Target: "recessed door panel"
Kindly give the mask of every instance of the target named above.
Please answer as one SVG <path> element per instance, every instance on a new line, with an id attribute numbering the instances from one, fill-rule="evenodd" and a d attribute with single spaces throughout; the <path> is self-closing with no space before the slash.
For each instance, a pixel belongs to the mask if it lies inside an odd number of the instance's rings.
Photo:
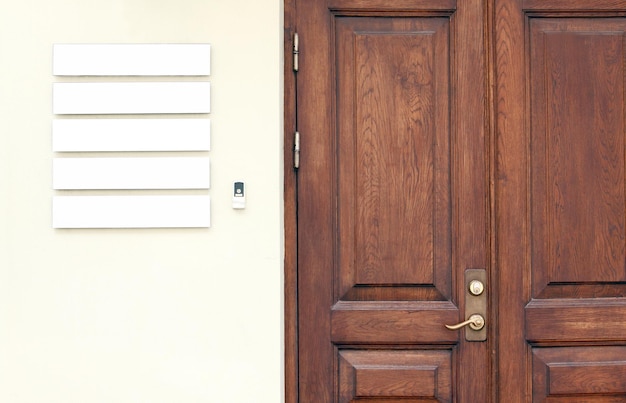
<path id="1" fill-rule="evenodd" d="M 356 401 L 367 397 L 387 402 L 391 402 L 422 401 L 450 402 L 452 397 L 452 382 L 451 351 L 368 351 L 346 350 L 339 352 L 340 403 Z"/>
<path id="2" fill-rule="evenodd" d="M 398 298 L 421 299 L 441 299 L 450 297 L 451 259 L 450 148 L 449 71 L 449 18 L 338 18 L 336 22 L 336 52 L 338 124 L 337 141 L 340 152 L 337 157 L 338 205 L 338 236 L 342 243 L 339 267 L 340 288 L 338 292 L 338 299 L 388 299 L 391 293 L 379 291 L 386 287 L 403 288 Z"/>
<path id="3" fill-rule="evenodd" d="M 624 31 L 626 20 L 606 20 L 542 19 L 531 21 L 531 154 L 533 277 L 533 296 L 579 296 L 578 292 L 596 296 L 624 295 L 626 287 L 603 287 L 626 281 L 625 250 L 625 218 L 624 101 Z"/>
<path id="4" fill-rule="evenodd" d="M 533 348 L 533 378 L 534 384 L 533 401 L 553 401 L 557 402 L 588 401 L 617 402 L 622 401 L 626 393 L 626 348 L 622 346 L 616 347 L 600 347 L 550 348 Z"/>

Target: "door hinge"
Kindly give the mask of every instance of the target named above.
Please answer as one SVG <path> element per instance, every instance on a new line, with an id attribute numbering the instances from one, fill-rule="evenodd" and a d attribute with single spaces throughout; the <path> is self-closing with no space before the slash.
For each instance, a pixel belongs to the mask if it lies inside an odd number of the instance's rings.
<path id="1" fill-rule="evenodd" d="M 298 72 L 299 68 L 299 38 L 298 33 L 294 33 L 293 40 L 293 68 L 294 72 Z"/>
<path id="2" fill-rule="evenodd" d="M 298 169 L 300 165 L 300 133 L 297 131 L 295 131 L 294 138 L 294 169 Z"/>

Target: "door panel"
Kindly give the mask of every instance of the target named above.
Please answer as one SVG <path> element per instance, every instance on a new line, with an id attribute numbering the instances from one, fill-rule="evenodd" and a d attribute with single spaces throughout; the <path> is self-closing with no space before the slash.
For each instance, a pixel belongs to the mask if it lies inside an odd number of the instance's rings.
<path id="1" fill-rule="evenodd" d="M 626 203 L 624 183 L 624 31 L 626 20 L 560 18 L 556 19 L 530 19 L 531 70 L 529 79 L 531 92 L 531 221 L 533 298 L 593 296 L 617 296 L 625 294 L 626 286 L 604 287 L 626 281 L 624 207 Z"/>
<path id="2" fill-rule="evenodd" d="M 549 401 L 560 402 L 582 401 L 607 402 L 622 402 L 626 393 L 626 347 L 620 346 L 618 347 L 577 347 L 576 355 L 572 354 L 571 348 L 564 347 L 538 348 L 533 349 L 533 401 L 542 402 L 549 398 Z"/>
<path id="3" fill-rule="evenodd" d="M 360 398 L 372 397 L 382 399 L 386 402 L 406 402 L 405 398 L 424 399 L 433 399 L 437 401 L 452 401 L 452 379 L 451 354 L 450 350 L 438 351 L 361 351 L 345 350 L 340 352 L 339 376 L 340 380 L 340 403 L 350 402 Z"/>
<path id="4" fill-rule="evenodd" d="M 487 383 L 476 384 L 475 377 L 487 378 L 489 363 L 487 342 L 465 342 L 465 329 L 451 332 L 444 325 L 464 321 L 464 271 L 471 268 L 486 268 L 487 164 L 485 160 L 485 71 L 481 17 L 484 11 L 480 0 L 466 2 L 456 11 L 454 2 L 428 1 L 298 1 L 297 5 L 301 24 L 298 30 L 301 46 L 298 79 L 298 129 L 301 134 L 301 167 L 298 172 L 299 281 L 300 402 L 349 402 L 367 399 L 383 402 L 460 401 L 486 401 Z M 460 368 L 460 361 L 472 361 L 474 365 Z M 461 224 L 460 214 L 469 216 Z"/>
<path id="5" fill-rule="evenodd" d="M 414 300 L 449 300 L 451 288 L 450 156 L 449 71 L 449 18 L 385 18 L 339 17 L 335 19 L 336 42 L 338 137 L 338 237 L 343 241 L 339 263 L 338 296 L 340 300 L 387 300 L 399 291 L 387 292 L 390 288 L 404 288 L 398 298 Z"/>

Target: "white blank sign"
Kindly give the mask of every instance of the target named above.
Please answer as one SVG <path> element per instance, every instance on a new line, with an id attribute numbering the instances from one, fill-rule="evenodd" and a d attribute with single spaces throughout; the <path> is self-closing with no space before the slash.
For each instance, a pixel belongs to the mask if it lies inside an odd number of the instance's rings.
<path id="1" fill-rule="evenodd" d="M 58 196 L 53 198 L 52 214 L 53 220 L 53 228 L 173 228 L 210 227 L 210 201 L 209 196 Z"/>
<path id="2" fill-rule="evenodd" d="M 210 76 L 210 44 L 56 44 L 53 51 L 53 74 L 57 76 Z"/>
<path id="3" fill-rule="evenodd" d="M 193 157 L 177 158 L 172 157 L 168 158 L 53 158 L 53 188 L 57 190 L 118 189 L 208 189 L 210 185 L 210 169 L 209 158 L 201 157 Z"/>
<path id="4" fill-rule="evenodd" d="M 53 114 L 189 114 L 194 113 L 199 114 L 210 113 L 210 82 L 102 82 L 98 83 L 53 83 Z"/>
<path id="5" fill-rule="evenodd" d="M 53 152 L 97 152 L 120 151 L 210 151 L 210 121 L 206 119 L 55 119 L 52 126 L 53 142 Z"/>

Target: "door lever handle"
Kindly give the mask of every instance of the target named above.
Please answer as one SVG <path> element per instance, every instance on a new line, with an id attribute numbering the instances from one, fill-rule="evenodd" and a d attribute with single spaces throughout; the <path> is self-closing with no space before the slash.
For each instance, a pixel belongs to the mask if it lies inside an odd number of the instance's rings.
<path id="1" fill-rule="evenodd" d="M 444 325 L 450 330 L 457 330 L 463 327 L 468 325 L 473 330 L 478 331 L 484 328 L 485 324 L 485 320 L 482 315 L 478 314 L 474 314 L 469 317 L 469 319 L 463 322 L 453 325 Z"/>

